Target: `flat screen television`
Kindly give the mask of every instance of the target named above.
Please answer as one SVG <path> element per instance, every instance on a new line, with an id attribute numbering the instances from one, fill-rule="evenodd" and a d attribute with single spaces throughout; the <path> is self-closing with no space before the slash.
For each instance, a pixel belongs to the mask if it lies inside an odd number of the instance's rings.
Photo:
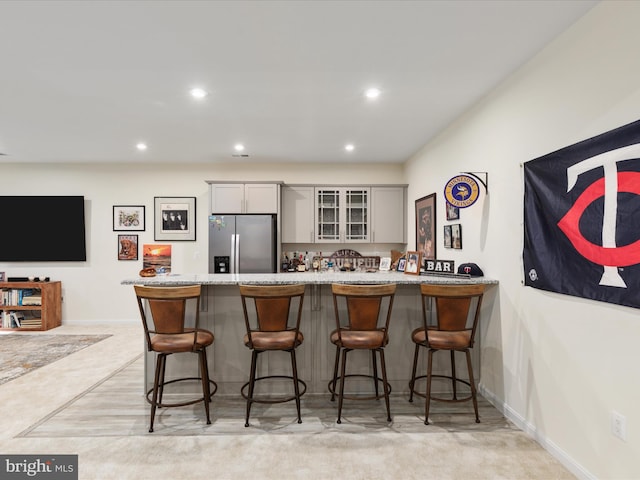
<path id="1" fill-rule="evenodd" d="M 67 262 L 86 261 L 84 196 L 0 196 L 0 213 L 4 219 L 0 226 L 0 262 Z"/>

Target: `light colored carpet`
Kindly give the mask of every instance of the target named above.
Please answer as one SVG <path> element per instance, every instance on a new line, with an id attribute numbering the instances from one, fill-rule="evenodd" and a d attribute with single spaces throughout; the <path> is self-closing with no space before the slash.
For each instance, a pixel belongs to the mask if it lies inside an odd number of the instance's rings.
<path id="1" fill-rule="evenodd" d="M 57 360 L 85 348 L 110 336 L 111 335 L 56 335 L 37 333 L 16 333 L 12 334 L 0 335 L 0 385 Z"/>
<path id="2" fill-rule="evenodd" d="M 423 399 L 417 399 L 412 405 L 401 395 L 392 396 L 393 423 L 386 424 L 383 402 L 345 402 L 343 424 L 335 424 L 336 406 L 324 395 L 304 397 L 302 425 L 296 424 L 293 404 L 255 407 L 249 428 L 244 428 L 244 403 L 240 397 L 214 397 L 212 404 L 212 426 L 205 425 L 202 405 L 162 410 L 154 433 L 147 433 L 149 408 L 142 395 L 140 358 L 144 345 L 141 328 L 109 326 L 62 327 L 59 333 L 114 333 L 111 337 L 0 386 L 0 401 L 4 414 L 0 416 L 0 450 L 5 454 L 78 454 L 80 480 L 210 479 L 233 480 L 252 478 L 263 480 L 315 479 L 330 480 L 494 479 L 527 480 L 569 479 L 576 478 L 529 436 L 515 427 L 484 399 L 480 401 L 481 424 L 475 424 L 470 403 L 453 408 L 446 404 L 435 404 L 431 417 L 433 425 L 423 425 Z"/>

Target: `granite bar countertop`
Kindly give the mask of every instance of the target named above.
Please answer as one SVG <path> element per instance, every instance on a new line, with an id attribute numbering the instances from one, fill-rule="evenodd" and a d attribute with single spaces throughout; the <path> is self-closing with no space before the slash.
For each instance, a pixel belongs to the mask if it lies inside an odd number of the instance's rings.
<path id="1" fill-rule="evenodd" d="M 303 283 L 308 284 L 330 284 L 334 283 L 357 284 L 386 284 L 391 283 L 411 285 L 424 283 L 437 284 L 485 284 L 489 285 L 498 284 L 497 280 L 484 277 L 470 277 L 463 275 L 444 276 L 436 275 L 416 275 L 390 271 L 377 271 L 375 272 L 308 272 L 249 274 L 176 274 L 158 275 L 154 277 L 142 277 L 122 280 L 121 284 L 126 285 L 189 285 L 193 284 L 210 285 L 232 285 L 247 284 L 270 285 Z"/>

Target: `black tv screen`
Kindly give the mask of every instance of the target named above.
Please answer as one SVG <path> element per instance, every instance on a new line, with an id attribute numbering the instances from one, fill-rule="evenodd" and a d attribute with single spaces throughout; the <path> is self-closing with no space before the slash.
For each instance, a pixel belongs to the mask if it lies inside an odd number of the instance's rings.
<path id="1" fill-rule="evenodd" d="M 53 262 L 86 261 L 85 225 L 84 196 L 0 196 L 0 210 L 3 220 L 0 229 L 0 262 Z"/>

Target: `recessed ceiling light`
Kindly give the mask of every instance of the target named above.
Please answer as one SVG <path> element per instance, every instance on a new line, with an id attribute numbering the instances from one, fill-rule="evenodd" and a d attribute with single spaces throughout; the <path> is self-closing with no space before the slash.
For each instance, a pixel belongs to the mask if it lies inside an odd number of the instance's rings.
<path id="1" fill-rule="evenodd" d="M 140 151 L 144 151 L 147 150 L 148 147 L 146 143 L 140 142 L 136 144 L 136 148 Z"/>
<path id="2" fill-rule="evenodd" d="M 367 90 L 366 89 L 365 96 L 369 99 L 374 99 L 378 98 L 381 93 L 381 91 L 377 88 L 371 88 Z"/>
<path id="3" fill-rule="evenodd" d="M 201 99 L 206 97 L 208 94 L 208 92 L 201 88 L 192 88 L 190 91 L 191 96 L 197 99 Z"/>
<path id="4" fill-rule="evenodd" d="M 245 148 L 244 145 L 240 144 L 236 144 L 234 147 L 234 150 L 238 152 L 240 152 L 244 151 Z"/>
<path id="5" fill-rule="evenodd" d="M 353 144 L 348 144 L 344 146 L 345 150 L 349 152 L 354 151 L 355 147 Z"/>

